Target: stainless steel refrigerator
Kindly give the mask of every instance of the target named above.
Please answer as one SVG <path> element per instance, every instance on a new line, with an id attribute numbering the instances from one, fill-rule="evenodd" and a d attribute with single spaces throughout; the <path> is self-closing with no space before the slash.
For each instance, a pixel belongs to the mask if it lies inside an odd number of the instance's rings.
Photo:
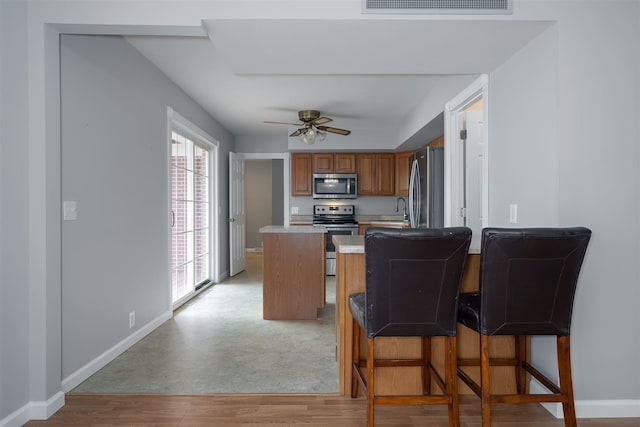
<path id="1" fill-rule="evenodd" d="M 418 151 L 411 156 L 411 167 L 409 197 L 409 215 L 412 228 L 440 228 L 444 226 L 444 151 L 442 147 L 428 147 Z"/>

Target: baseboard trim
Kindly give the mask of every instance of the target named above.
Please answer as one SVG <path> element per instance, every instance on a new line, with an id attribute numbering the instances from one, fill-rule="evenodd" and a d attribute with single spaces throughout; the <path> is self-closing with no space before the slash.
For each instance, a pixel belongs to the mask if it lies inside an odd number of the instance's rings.
<path id="1" fill-rule="evenodd" d="M 640 400 L 628 400 L 623 399 L 619 400 L 575 400 L 576 418 L 633 418 L 640 417 Z M 548 402 L 540 404 L 555 417 L 559 419 L 564 418 L 561 403 Z M 547 394 L 550 392 L 536 380 L 532 379 L 530 383 L 530 392 L 536 394 Z"/>
<path id="2" fill-rule="evenodd" d="M 0 421 L 0 427 L 19 427 L 31 420 L 43 420 L 47 419 L 65 405 L 65 397 L 64 392 L 60 391 L 46 401 L 32 401 L 22 407 Z"/>
<path id="3" fill-rule="evenodd" d="M 65 405 L 65 395 L 61 390 L 45 402 L 31 402 L 30 407 L 30 418 L 34 420 L 45 420 L 47 419 Z"/>
<path id="4" fill-rule="evenodd" d="M 100 355 L 84 366 L 68 376 L 62 382 L 62 389 L 65 393 L 72 390 L 92 375 L 101 369 L 117 357 L 158 327 L 172 316 L 171 310 L 162 314 L 136 331 L 120 342 Z"/>
<path id="5" fill-rule="evenodd" d="M 0 421 L 0 427 L 19 427 L 21 426 L 30 420 L 30 409 L 31 403 L 29 403 L 10 414 Z"/>
<path id="6" fill-rule="evenodd" d="M 220 283 L 225 280 L 225 279 L 229 277 L 229 270 L 226 270 L 220 274 L 216 283 Z"/>

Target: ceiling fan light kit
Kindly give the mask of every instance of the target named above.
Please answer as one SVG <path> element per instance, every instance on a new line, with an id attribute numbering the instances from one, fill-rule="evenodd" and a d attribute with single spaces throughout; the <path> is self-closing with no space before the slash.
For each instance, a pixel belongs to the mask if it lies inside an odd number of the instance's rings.
<path id="1" fill-rule="evenodd" d="M 315 141 L 323 141 L 326 137 L 326 132 L 317 131 L 312 128 L 302 131 L 298 136 L 301 141 L 311 146 Z"/>
<path id="2" fill-rule="evenodd" d="M 303 142 L 310 145 L 318 141 L 323 141 L 326 137 L 327 132 L 333 133 L 345 136 L 352 132 L 348 130 L 325 126 L 321 126 L 334 120 L 330 118 L 320 116 L 320 112 L 316 110 L 302 110 L 298 112 L 299 119 L 303 124 L 293 124 L 296 125 L 301 125 L 301 127 L 288 136 L 293 137 L 297 137 Z M 294 123 L 276 122 L 266 122 L 264 123 L 285 124 L 290 125 Z"/>

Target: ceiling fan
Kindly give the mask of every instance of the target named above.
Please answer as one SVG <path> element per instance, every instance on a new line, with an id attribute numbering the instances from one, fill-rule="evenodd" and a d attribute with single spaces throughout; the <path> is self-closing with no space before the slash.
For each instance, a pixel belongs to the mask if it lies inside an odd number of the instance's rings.
<path id="1" fill-rule="evenodd" d="M 330 118 L 320 116 L 320 112 L 316 110 L 303 110 L 298 112 L 299 120 L 303 123 L 294 123 L 265 121 L 264 123 L 293 125 L 301 127 L 288 136 L 293 137 L 298 137 L 304 142 L 308 144 L 313 144 L 316 140 L 321 141 L 326 137 L 326 132 L 334 133 L 345 136 L 351 134 L 350 130 L 343 129 L 326 126 L 323 125 L 332 121 L 334 121 Z"/>

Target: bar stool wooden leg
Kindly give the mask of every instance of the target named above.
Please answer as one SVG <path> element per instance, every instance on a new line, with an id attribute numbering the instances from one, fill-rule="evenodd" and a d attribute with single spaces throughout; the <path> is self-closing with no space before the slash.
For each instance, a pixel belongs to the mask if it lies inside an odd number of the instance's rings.
<path id="1" fill-rule="evenodd" d="M 375 368 L 374 351 L 374 338 L 367 338 L 367 387 L 366 385 L 367 392 L 367 427 L 374 427 L 374 405 L 375 393 L 374 372 Z"/>
<path id="2" fill-rule="evenodd" d="M 431 371 L 430 367 L 431 361 L 431 337 L 423 337 L 422 342 L 422 366 L 421 366 L 423 382 L 423 394 L 431 395 Z"/>
<path id="3" fill-rule="evenodd" d="M 565 427 L 577 427 L 572 381 L 570 350 L 570 336 L 557 336 L 557 342 L 558 363 L 559 371 L 559 379 L 561 392 L 565 400 L 563 403 L 563 411 L 565 423 Z"/>
<path id="4" fill-rule="evenodd" d="M 491 427 L 491 406 L 490 383 L 490 370 L 489 347 L 489 337 L 481 334 L 480 339 L 481 372 L 481 397 L 482 419 L 482 427 Z"/>
<path id="5" fill-rule="evenodd" d="M 445 363 L 446 393 L 450 398 L 448 406 L 449 423 L 450 427 L 459 427 L 459 404 L 457 378 L 457 341 L 455 336 L 445 338 Z"/>
<path id="6" fill-rule="evenodd" d="M 523 364 L 526 360 L 526 336 L 515 336 L 515 347 L 516 369 L 516 389 L 518 394 L 526 394 L 527 390 L 526 383 L 526 371 Z"/>

